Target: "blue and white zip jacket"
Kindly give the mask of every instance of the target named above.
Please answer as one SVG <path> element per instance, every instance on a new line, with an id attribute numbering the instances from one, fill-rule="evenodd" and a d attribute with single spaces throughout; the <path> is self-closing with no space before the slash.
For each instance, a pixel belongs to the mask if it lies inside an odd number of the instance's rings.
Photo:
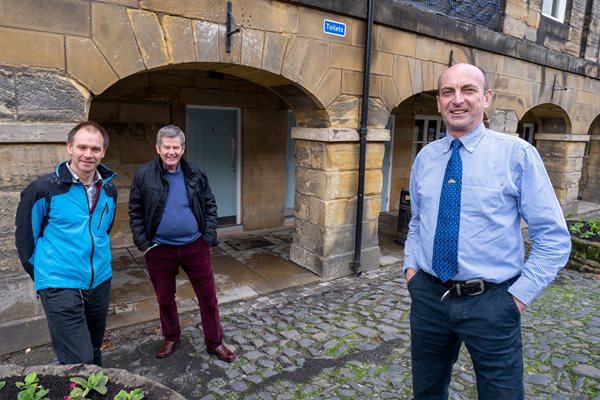
<path id="1" fill-rule="evenodd" d="M 111 181 L 116 174 L 100 163 L 97 169 L 102 179 L 95 206 L 90 210 L 85 187 L 80 183 L 75 182 L 64 161 L 58 165 L 55 172 L 39 178 L 29 184 L 22 192 L 16 215 L 16 245 L 21 262 L 24 268 L 34 281 L 36 291 L 48 288 L 57 288 L 92 289 L 112 277 L 110 242 L 109 234 L 114 221 L 117 204 L 117 189 Z"/>

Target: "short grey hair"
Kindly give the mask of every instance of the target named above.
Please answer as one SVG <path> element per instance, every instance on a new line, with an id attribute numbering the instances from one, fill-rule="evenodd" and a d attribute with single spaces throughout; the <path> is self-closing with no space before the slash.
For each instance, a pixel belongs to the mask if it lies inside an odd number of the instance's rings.
<path id="1" fill-rule="evenodd" d="M 185 144 L 185 135 L 183 131 L 178 127 L 174 125 L 167 125 L 160 129 L 157 134 L 156 139 L 156 146 L 160 146 L 163 137 L 169 138 L 173 138 L 178 137 L 181 141 L 181 145 L 184 146 Z"/>

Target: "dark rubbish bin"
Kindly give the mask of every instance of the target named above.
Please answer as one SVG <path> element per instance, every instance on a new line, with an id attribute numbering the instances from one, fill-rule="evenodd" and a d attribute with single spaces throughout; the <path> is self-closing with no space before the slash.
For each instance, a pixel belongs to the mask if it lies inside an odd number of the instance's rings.
<path id="1" fill-rule="evenodd" d="M 410 198 L 410 194 L 408 189 L 401 189 L 398 216 L 397 234 L 395 242 L 403 246 L 407 238 L 409 224 L 411 217 Z"/>

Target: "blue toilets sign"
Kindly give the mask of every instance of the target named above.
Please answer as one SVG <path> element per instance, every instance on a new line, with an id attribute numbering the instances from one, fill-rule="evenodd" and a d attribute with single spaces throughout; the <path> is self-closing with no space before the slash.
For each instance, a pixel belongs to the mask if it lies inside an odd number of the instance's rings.
<path id="1" fill-rule="evenodd" d="M 323 27 L 323 31 L 324 33 L 337 36 L 344 37 L 346 36 L 346 24 L 344 23 L 326 19 L 324 19 Z"/>

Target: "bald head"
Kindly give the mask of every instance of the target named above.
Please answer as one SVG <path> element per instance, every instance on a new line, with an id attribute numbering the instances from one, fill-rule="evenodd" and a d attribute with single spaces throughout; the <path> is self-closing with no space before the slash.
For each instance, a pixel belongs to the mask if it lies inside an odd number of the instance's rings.
<path id="1" fill-rule="evenodd" d="M 479 68 L 469 64 L 457 64 L 446 69 L 441 75 L 438 81 L 438 94 L 436 98 L 439 111 L 445 123 L 447 132 L 456 138 L 461 137 L 477 127 L 483 121 L 485 109 L 491 104 L 492 94 L 484 74 Z"/>
<path id="2" fill-rule="evenodd" d="M 441 83 L 443 79 L 447 75 L 462 74 L 467 73 L 472 75 L 479 80 L 479 82 L 485 91 L 487 92 L 489 88 L 489 84 L 485 75 L 483 71 L 479 68 L 471 64 L 463 63 L 459 63 L 447 68 L 440 76 L 438 80 L 438 95 L 440 89 Z"/>

